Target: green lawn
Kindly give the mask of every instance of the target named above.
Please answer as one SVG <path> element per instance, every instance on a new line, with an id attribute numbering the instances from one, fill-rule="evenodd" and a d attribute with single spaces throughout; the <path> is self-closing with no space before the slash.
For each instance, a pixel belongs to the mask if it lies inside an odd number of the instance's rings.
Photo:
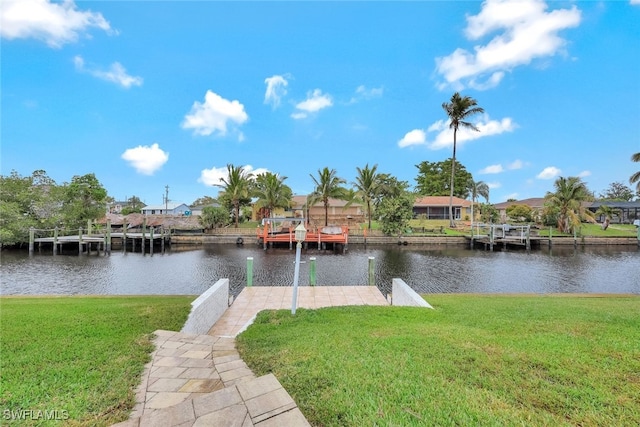
<path id="1" fill-rule="evenodd" d="M 135 402 L 134 391 L 138 384 L 144 365 L 149 359 L 152 332 L 159 329 L 180 330 L 187 317 L 193 297 L 179 296 L 145 296 L 141 297 L 68 297 L 0 298 L 1 345 L 0 350 L 0 405 L 2 425 L 60 425 L 61 421 L 25 420 L 13 422 L 7 419 L 11 411 L 34 411 L 27 418 L 37 418 L 38 411 L 48 411 L 60 418 L 68 418 L 63 425 L 80 426 L 106 426 L 126 419 Z"/>
<path id="2" fill-rule="evenodd" d="M 396 307 L 358 307 L 299 310 L 294 318 L 288 311 L 265 311 L 258 315 L 255 323 L 236 339 L 241 355 L 258 376 L 272 371 L 296 401 L 308 420 L 315 426 L 408 425 L 490 425 L 495 426 L 640 425 L 640 297 L 587 298 L 583 297 L 432 295 L 427 298 L 436 310 Z"/>
<path id="3" fill-rule="evenodd" d="M 583 223 L 577 233 L 578 237 L 637 237 L 637 230 L 635 226 L 628 224 L 611 224 L 606 230 L 602 230 L 601 224 L 595 224 Z M 573 234 L 565 234 L 561 233 L 554 227 L 552 231 L 552 236 L 555 237 L 565 236 L 566 237 L 573 236 Z M 549 236 L 549 227 L 542 227 L 539 232 L 539 235 L 545 237 Z"/>

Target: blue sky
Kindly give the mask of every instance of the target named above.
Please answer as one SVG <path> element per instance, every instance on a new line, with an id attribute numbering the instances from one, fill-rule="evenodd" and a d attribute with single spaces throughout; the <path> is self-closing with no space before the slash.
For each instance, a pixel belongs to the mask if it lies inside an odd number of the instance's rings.
<path id="1" fill-rule="evenodd" d="M 355 179 L 356 167 L 378 164 L 378 170 L 415 184 L 418 162 L 446 160 L 452 155 L 452 140 L 441 105 L 456 91 L 475 98 L 486 113 L 473 119 L 481 133 L 459 132 L 457 158 L 475 178 L 491 185 L 490 202 L 545 196 L 557 176 L 582 176 L 596 196 L 615 181 L 627 182 L 638 166 L 629 157 L 640 150 L 640 0 L 599 2 L 518 0 L 393 2 L 183 2 L 2 0 L 1 6 L 1 164 L 3 176 L 14 170 L 25 176 L 41 168 L 60 184 L 75 176 L 93 172 L 115 200 L 136 195 L 148 204 L 160 204 L 167 184 L 171 201 L 190 203 L 202 195 L 217 196 L 217 184 L 230 162 L 258 173 L 267 170 L 284 175 L 296 195 L 313 191 L 311 175 L 328 166 L 350 183 Z"/>

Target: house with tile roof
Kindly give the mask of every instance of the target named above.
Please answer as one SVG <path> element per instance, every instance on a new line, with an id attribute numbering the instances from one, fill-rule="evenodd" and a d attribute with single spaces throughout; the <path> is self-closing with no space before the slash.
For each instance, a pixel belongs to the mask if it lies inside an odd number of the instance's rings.
<path id="1" fill-rule="evenodd" d="M 534 212 L 534 216 L 538 216 L 541 215 L 543 210 L 546 199 L 542 197 L 543 198 L 530 198 L 521 200 L 504 202 L 493 205 L 499 214 L 499 221 L 503 223 L 507 222 L 509 217 L 506 212 L 507 208 L 514 205 L 525 205 L 530 207 Z"/>
<path id="2" fill-rule="evenodd" d="M 416 199 L 413 208 L 414 217 L 425 214 L 425 218 L 431 220 L 449 220 L 449 206 L 450 200 L 449 196 L 421 196 Z M 457 197 L 453 197 L 452 204 L 454 220 L 469 220 L 471 216 L 471 201 L 463 199 Z"/>

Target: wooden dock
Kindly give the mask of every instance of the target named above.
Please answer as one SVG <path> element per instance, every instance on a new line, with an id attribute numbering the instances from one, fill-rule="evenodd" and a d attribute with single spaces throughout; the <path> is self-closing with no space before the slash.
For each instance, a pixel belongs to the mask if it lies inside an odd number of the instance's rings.
<path id="1" fill-rule="evenodd" d="M 165 243 L 170 241 L 169 235 L 165 233 L 154 233 L 154 231 L 133 233 L 121 232 L 110 232 L 102 233 L 67 235 L 58 235 L 57 230 L 54 230 L 53 236 L 35 238 L 33 229 L 30 233 L 29 253 L 33 254 L 35 250 L 35 245 L 38 244 L 38 249 L 41 253 L 43 245 L 52 245 L 53 254 L 63 253 L 63 246 L 74 245 L 78 247 L 78 254 L 91 253 L 94 249 L 99 255 L 101 251 L 110 255 L 113 238 L 119 240 L 124 251 L 127 251 L 127 244 L 131 242 L 132 250 L 135 252 L 138 246 L 144 254 L 148 249 L 149 253 L 153 254 L 155 245 L 159 243 L 161 247 L 161 251 L 165 252 Z"/>
<path id="2" fill-rule="evenodd" d="M 347 226 L 329 226 L 327 227 L 314 227 L 307 230 L 306 237 L 303 243 L 305 248 L 311 245 L 317 246 L 318 249 L 325 249 L 329 246 L 334 250 L 342 249 L 343 252 L 347 249 L 349 232 Z M 272 222 L 266 221 L 262 227 L 258 227 L 256 234 L 259 244 L 262 244 L 265 250 L 270 246 L 280 245 L 281 246 L 288 245 L 291 250 L 296 242 L 294 227 L 293 225 L 286 227 L 274 227 Z"/>

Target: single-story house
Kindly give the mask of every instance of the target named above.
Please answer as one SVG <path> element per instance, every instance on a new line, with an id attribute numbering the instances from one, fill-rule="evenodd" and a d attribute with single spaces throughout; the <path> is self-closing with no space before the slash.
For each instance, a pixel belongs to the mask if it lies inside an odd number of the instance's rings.
<path id="1" fill-rule="evenodd" d="M 331 198 L 328 201 L 328 219 L 331 224 L 344 224 L 350 221 L 364 221 L 366 213 L 362 204 L 356 203 L 352 203 L 347 207 L 348 201 Z M 290 210 L 284 211 L 284 216 L 289 217 L 307 217 L 312 222 L 324 222 L 325 211 L 323 202 L 319 201 L 307 207 L 309 196 L 303 195 L 296 195 L 292 197 L 292 204 Z"/>
<path id="2" fill-rule="evenodd" d="M 215 207 L 220 207 L 222 206 L 218 203 L 210 203 L 212 204 L 193 206 L 191 208 L 191 215 L 196 216 L 201 216 L 204 208 L 207 207 L 212 207 L 217 208 Z"/>
<path id="3" fill-rule="evenodd" d="M 606 205 L 610 207 L 614 210 L 615 214 L 610 220 L 615 223 L 633 223 L 635 219 L 640 219 L 640 200 L 636 201 L 600 201 L 592 202 L 588 208 L 591 212 L 595 213 L 602 205 Z M 604 216 L 601 215 L 596 219 L 600 222 L 604 221 Z"/>
<path id="4" fill-rule="evenodd" d="M 421 196 L 416 199 L 413 208 L 413 216 L 424 215 L 430 220 L 449 220 L 449 204 L 450 200 L 449 196 Z M 454 220 L 469 220 L 471 216 L 471 201 L 463 199 L 457 197 L 453 197 L 452 204 Z"/>
<path id="5" fill-rule="evenodd" d="M 170 215 L 191 216 L 191 208 L 187 205 L 183 203 L 168 203 L 160 205 L 149 205 L 145 207 L 140 212 L 145 215 Z"/>
<path id="6" fill-rule="evenodd" d="M 528 198 L 523 200 L 513 201 L 509 201 L 496 204 L 493 205 L 498 212 L 499 216 L 499 221 L 505 224 L 508 220 L 508 216 L 506 213 L 506 209 L 514 205 L 525 205 L 530 207 L 536 214 L 541 214 L 546 200 L 545 198 Z"/>

